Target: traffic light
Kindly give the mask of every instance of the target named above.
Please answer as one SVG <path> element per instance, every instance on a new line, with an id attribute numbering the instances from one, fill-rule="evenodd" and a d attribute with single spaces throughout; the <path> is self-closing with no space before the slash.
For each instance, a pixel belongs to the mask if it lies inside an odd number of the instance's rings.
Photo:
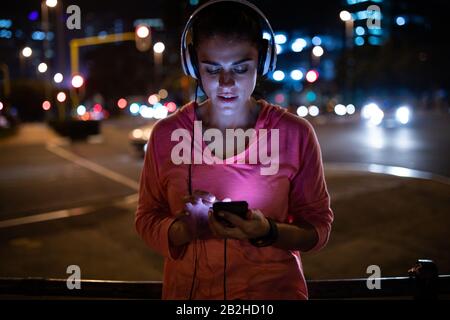
<path id="1" fill-rule="evenodd" d="M 136 47 L 139 51 L 143 52 L 149 50 L 151 46 L 151 31 L 150 27 L 144 24 L 143 24 L 136 26 L 135 33 L 135 39 Z"/>

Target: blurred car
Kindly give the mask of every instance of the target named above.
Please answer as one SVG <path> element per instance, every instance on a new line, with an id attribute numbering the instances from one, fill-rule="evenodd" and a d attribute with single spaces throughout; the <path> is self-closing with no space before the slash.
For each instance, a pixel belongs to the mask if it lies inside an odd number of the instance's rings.
<path id="1" fill-rule="evenodd" d="M 382 107 L 379 106 L 375 103 L 369 103 L 364 106 L 361 111 L 361 117 L 367 121 L 369 125 L 378 126 L 382 126 L 390 128 L 395 127 L 402 126 L 406 125 L 411 122 L 412 118 L 412 109 L 405 105 L 401 105 L 397 106 L 393 104 L 387 104 Z"/>
<path id="2" fill-rule="evenodd" d="M 147 143 L 149 139 L 153 126 L 153 124 L 148 124 L 134 129 L 130 132 L 128 137 L 131 145 L 141 157 L 144 157 L 147 147 Z"/>

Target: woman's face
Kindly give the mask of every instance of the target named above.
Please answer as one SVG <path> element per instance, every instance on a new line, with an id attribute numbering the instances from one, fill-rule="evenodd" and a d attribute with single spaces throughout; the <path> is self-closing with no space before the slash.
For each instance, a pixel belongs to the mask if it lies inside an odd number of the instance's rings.
<path id="1" fill-rule="evenodd" d="M 197 54 L 199 65 L 199 71 L 204 91 L 211 101 L 213 107 L 225 114 L 231 114 L 246 105 L 249 101 L 255 87 L 257 76 L 258 50 L 252 42 L 219 36 L 213 36 L 201 40 L 197 48 Z"/>

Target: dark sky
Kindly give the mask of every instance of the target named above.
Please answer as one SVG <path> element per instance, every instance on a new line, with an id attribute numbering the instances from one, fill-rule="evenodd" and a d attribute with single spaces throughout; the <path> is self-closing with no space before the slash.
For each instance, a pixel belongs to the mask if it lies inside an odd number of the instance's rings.
<path id="1" fill-rule="evenodd" d="M 339 13 L 346 2 L 345 0 L 250 0 L 255 4 L 266 14 L 274 29 L 279 30 L 288 30 L 294 28 L 304 29 L 310 32 L 328 33 L 342 27 L 342 23 L 339 19 Z M 161 17 L 162 12 L 165 20 L 172 19 L 181 25 L 188 15 L 195 9 L 188 5 L 189 0 L 128 0 L 124 1 L 98 0 L 58 0 L 63 2 L 65 8 L 70 4 L 76 4 L 80 6 L 82 12 L 82 16 L 93 15 L 100 20 L 111 15 L 132 21 L 137 18 L 144 18 Z M 431 23 L 434 32 L 447 35 L 447 23 L 450 10 L 450 1 L 446 0 L 391 0 L 392 6 L 399 10 L 414 12 L 425 16 Z M 0 19 L 12 16 L 21 17 L 26 23 L 26 16 L 30 11 L 39 9 L 41 0 L 16 0 L 12 1 L 2 1 L 2 9 L 0 13 Z M 106 19 L 105 23 L 112 23 Z"/>

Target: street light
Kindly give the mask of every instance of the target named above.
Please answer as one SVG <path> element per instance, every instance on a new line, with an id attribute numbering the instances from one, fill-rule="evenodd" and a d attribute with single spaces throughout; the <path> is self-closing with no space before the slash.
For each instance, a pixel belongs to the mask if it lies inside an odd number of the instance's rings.
<path id="1" fill-rule="evenodd" d="M 318 79 L 319 75 L 317 71 L 315 70 L 311 70 L 307 72 L 306 77 L 307 82 L 311 83 L 315 82 Z"/>
<path id="2" fill-rule="evenodd" d="M 139 51 L 144 52 L 148 50 L 151 46 L 151 32 L 150 28 L 146 25 L 138 25 L 135 30 L 135 39 L 136 47 Z"/>
<path id="3" fill-rule="evenodd" d="M 352 46 L 353 28 L 354 23 L 353 18 L 350 12 L 344 10 L 340 12 L 340 18 L 344 23 L 345 21 L 346 37 L 346 43 L 347 47 L 351 47 Z"/>
<path id="4" fill-rule="evenodd" d="M 161 42 L 157 42 L 153 47 L 154 52 L 160 54 L 161 52 L 162 54 L 165 49 L 165 45 Z"/>
<path id="5" fill-rule="evenodd" d="M 352 68 L 351 63 L 352 59 L 353 37 L 353 33 L 354 23 L 353 18 L 350 12 L 344 10 L 340 12 L 340 18 L 345 24 L 345 38 L 346 36 L 345 46 L 349 52 L 345 55 L 346 63 L 345 61 L 346 70 L 345 85 L 345 89 L 344 96 L 345 100 L 352 100 L 351 97 L 352 96 L 351 91 L 352 86 L 350 77 L 352 73 Z"/>
<path id="6" fill-rule="evenodd" d="M 39 64 L 38 67 L 38 71 L 41 73 L 45 73 L 47 71 L 48 67 L 46 63 L 43 62 Z"/>
<path id="7" fill-rule="evenodd" d="M 32 54 L 32 49 L 30 47 L 26 47 L 22 49 L 22 55 L 26 58 L 30 57 Z"/>
<path id="8" fill-rule="evenodd" d="M 70 90 L 70 94 L 72 103 L 72 107 L 74 106 L 78 106 L 80 101 L 80 95 L 82 100 L 84 96 L 84 86 L 83 88 L 84 81 L 83 77 L 77 74 L 72 77 L 71 82 L 73 89 Z M 82 92 L 79 92 L 79 88 L 80 90 Z"/>
<path id="9" fill-rule="evenodd" d="M 65 93 L 61 91 L 61 93 L 60 91 L 57 95 L 57 100 L 62 103 L 63 102 L 66 100 L 66 95 Z"/>
<path id="10" fill-rule="evenodd" d="M 55 7 L 57 4 L 57 0 L 46 0 L 46 6 L 54 8 L 52 7 Z"/>
<path id="11" fill-rule="evenodd" d="M 83 77 L 79 75 L 74 75 L 72 78 L 71 82 L 73 87 L 75 88 L 79 88 L 83 85 L 84 81 Z"/>
<path id="12" fill-rule="evenodd" d="M 61 83 L 63 80 L 63 75 L 61 73 L 57 73 L 53 76 L 55 77 L 53 78 L 55 83 Z"/>
<path id="13" fill-rule="evenodd" d="M 149 28 L 147 26 L 143 25 L 141 26 L 140 26 L 136 29 L 136 33 L 139 38 L 145 38 L 149 36 L 150 32 Z"/>
<path id="14" fill-rule="evenodd" d="M 26 47 L 22 49 L 19 55 L 20 69 L 21 74 L 23 75 L 25 71 L 25 59 L 31 57 L 33 51 L 32 50 L 30 47 Z"/>
<path id="15" fill-rule="evenodd" d="M 318 66 L 320 62 L 320 58 L 324 53 L 324 51 L 322 47 L 318 45 L 317 45 L 313 47 L 312 52 L 312 61 L 313 65 L 317 67 Z"/>
<path id="16" fill-rule="evenodd" d="M 154 54 L 155 73 L 155 79 L 157 78 L 160 73 L 161 75 L 161 71 L 163 60 L 163 53 L 165 49 L 165 45 L 161 42 L 158 42 L 154 44 L 153 48 Z"/>
<path id="17" fill-rule="evenodd" d="M 344 10 L 340 12 L 340 17 L 343 22 L 344 20 L 344 22 L 352 19 L 351 15 L 348 11 Z"/>
<path id="18" fill-rule="evenodd" d="M 315 57 L 321 57 L 324 53 L 324 51 L 322 47 L 320 46 L 315 46 L 312 51 L 312 52 Z"/>

